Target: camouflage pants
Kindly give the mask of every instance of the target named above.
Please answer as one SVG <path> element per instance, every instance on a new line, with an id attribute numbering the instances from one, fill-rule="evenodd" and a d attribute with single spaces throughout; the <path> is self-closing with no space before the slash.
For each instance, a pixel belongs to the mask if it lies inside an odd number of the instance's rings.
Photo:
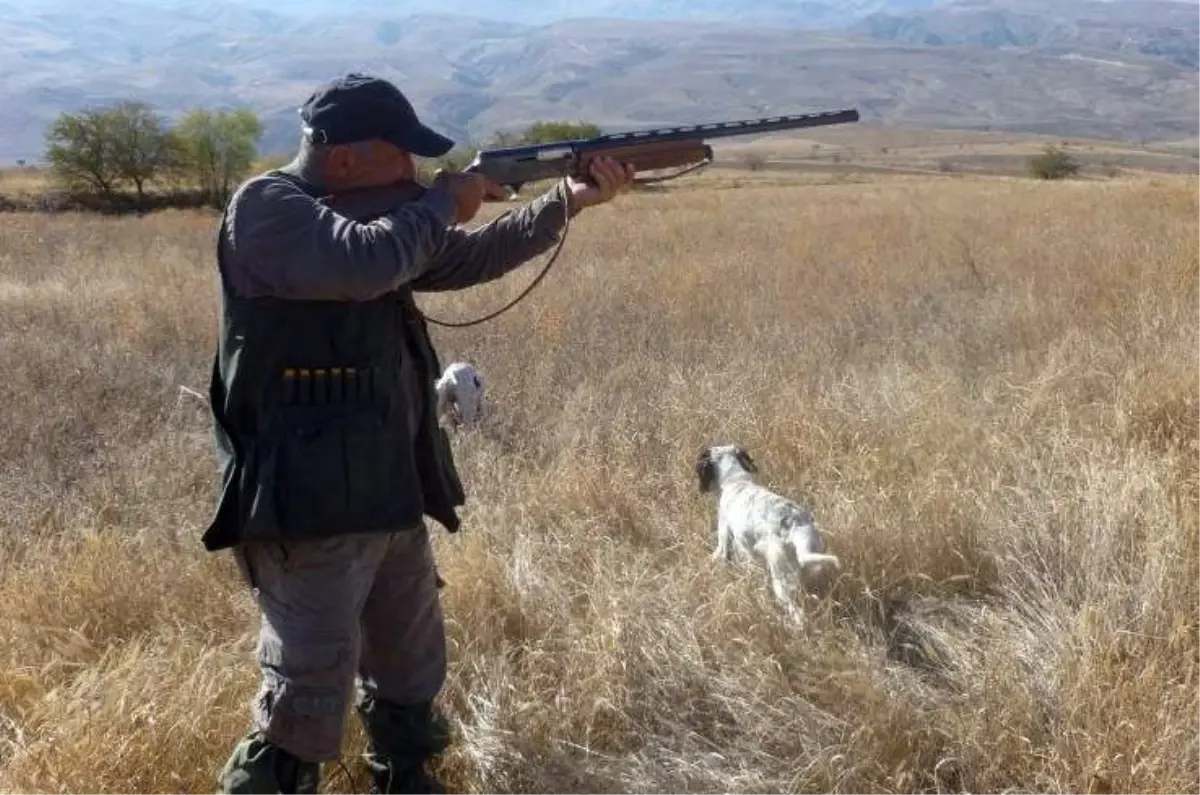
<path id="1" fill-rule="evenodd" d="M 446 673 L 446 646 L 433 552 L 426 527 L 389 534 L 347 535 L 323 540 L 245 544 L 234 551 L 243 575 L 254 590 L 262 618 L 257 656 L 263 680 L 252 710 L 255 729 L 267 740 L 306 762 L 338 760 L 347 712 L 357 688 L 360 701 L 407 705 L 431 701 L 442 687 Z"/>

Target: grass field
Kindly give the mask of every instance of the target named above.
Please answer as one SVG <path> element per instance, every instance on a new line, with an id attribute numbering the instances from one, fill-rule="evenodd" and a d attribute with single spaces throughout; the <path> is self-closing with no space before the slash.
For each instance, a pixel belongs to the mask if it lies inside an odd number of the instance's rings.
<path id="1" fill-rule="evenodd" d="M 460 535 L 436 534 L 453 663 L 443 700 L 458 736 L 441 769 L 456 791 L 1069 792 L 1198 791 L 1198 565 L 1198 181 L 1166 176 L 1052 183 L 1002 179 L 895 177 L 842 185 L 746 181 L 730 190 L 720 174 L 590 211 L 575 221 L 558 266 L 523 305 L 482 328 L 435 333 L 443 360 L 473 360 L 487 377 L 494 414 L 485 428 L 454 439 L 470 499 Z M 198 542 L 218 485 L 204 407 L 179 387 L 204 388 L 215 334 L 214 216 L 170 211 L 141 218 L 0 215 L 0 765 L 2 792 L 213 792 L 216 772 L 247 725 L 257 616 L 227 556 L 207 556 Z M 712 563 L 714 500 L 698 494 L 690 465 L 701 446 L 726 440 L 745 444 L 760 465 L 762 482 L 812 506 L 845 572 L 800 631 L 775 609 L 762 572 Z M 441 319 L 468 319 L 518 291 L 534 273 L 529 268 L 486 288 L 418 300 Z M 366 790 L 354 720 L 344 750 L 354 782 L 330 767 L 329 791 Z"/>
<path id="2" fill-rule="evenodd" d="M 0 196 L 14 197 L 34 194 L 46 191 L 52 187 L 52 182 L 46 169 L 31 166 L 0 169 Z"/>
<path id="3" fill-rule="evenodd" d="M 749 140 L 734 138 L 720 141 L 716 149 L 717 163 L 743 169 L 752 164 L 764 170 L 793 170 L 844 173 L 868 171 L 873 173 L 922 172 L 949 175 L 957 174 L 1027 176 L 1029 159 L 1050 144 L 1061 148 L 1082 167 L 1082 177 L 1109 178 L 1125 171 L 1196 174 L 1198 165 L 1197 139 L 1136 144 L 1131 142 L 998 131 L 906 129 L 867 123 L 809 129 L 802 135 L 772 135 Z"/>
<path id="4" fill-rule="evenodd" d="M 1027 176 L 1029 158 L 1041 152 L 1048 143 L 1061 147 L 1081 166 L 1081 177 L 1107 179 L 1128 171 L 1194 175 L 1200 165 L 1200 141 L 1194 138 L 1138 144 L 1120 141 L 996 131 L 915 129 L 865 122 L 743 138 L 713 139 L 714 171 L 737 172 L 766 172 L 787 183 L 808 177 L 820 180 L 903 175 Z M 27 202 L 55 191 L 56 187 L 47 169 L 37 166 L 0 168 L 0 209 L 6 199 Z M 285 156 L 260 157 L 253 170 L 261 171 L 287 162 Z M 150 184 L 150 194 L 170 189 L 195 189 L 195 185 Z"/>

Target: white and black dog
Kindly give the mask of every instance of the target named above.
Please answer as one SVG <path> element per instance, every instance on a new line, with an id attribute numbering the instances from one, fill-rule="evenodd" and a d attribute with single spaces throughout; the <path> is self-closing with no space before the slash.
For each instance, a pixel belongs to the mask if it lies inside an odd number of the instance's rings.
<path id="1" fill-rule="evenodd" d="M 469 363 L 455 362 L 447 366 L 435 385 L 437 400 L 437 415 L 440 421 L 444 421 L 455 427 L 462 425 L 474 425 L 479 419 L 483 408 L 484 382 L 478 371 Z"/>
<path id="2" fill-rule="evenodd" d="M 758 484 L 753 477 L 758 470 L 748 451 L 738 445 L 728 444 L 702 449 L 694 463 L 701 493 L 719 492 L 714 560 L 732 562 L 735 549 L 741 551 L 745 557 L 765 563 L 773 593 L 792 618 L 802 621 L 803 611 L 797 608 L 792 597 L 798 571 L 800 584 L 807 591 L 815 582 L 813 575 L 827 567 L 841 569 L 839 557 L 825 552 L 825 545 L 810 511 Z"/>

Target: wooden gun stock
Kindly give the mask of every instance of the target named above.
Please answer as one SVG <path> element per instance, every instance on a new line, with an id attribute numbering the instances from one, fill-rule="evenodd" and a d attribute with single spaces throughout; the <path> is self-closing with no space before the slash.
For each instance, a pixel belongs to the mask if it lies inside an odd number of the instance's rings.
<path id="1" fill-rule="evenodd" d="M 696 166 L 711 161 L 713 156 L 711 146 L 700 140 L 690 141 L 649 142 L 591 149 L 581 152 L 575 177 L 581 179 L 586 178 L 593 159 L 606 156 L 633 167 L 636 172 L 640 172 Z"/>

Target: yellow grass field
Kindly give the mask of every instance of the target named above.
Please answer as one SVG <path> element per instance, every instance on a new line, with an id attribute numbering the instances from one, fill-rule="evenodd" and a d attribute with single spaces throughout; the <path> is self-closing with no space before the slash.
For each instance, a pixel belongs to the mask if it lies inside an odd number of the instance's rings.
<path id="1" fill-rule="evenodd" d="M 844 184 L 745 183 L 738 189 L 709 190 L 703 178 L 671 191 L 631 195 L 577 218 L 556 268 L 524 304 L 481 328 L 435 331 L 443 361 L 473 360 L 485 375 L 494 412 L 487 426 L 454 439 L 469 496 L 461 534 L 436 533 L 453 662 L 443 701 L 457 732 L 440 770 L 455 791 L 627 792 L 1194 792 L 1200 789 L 1198 526 L 1198 207 L 1196 178 L 1133 176 L 1057 183 L 1005 179 L 898 177 Z M 206 792 L 246 724 L 256 682 L 254 607 L 227 555 L 206 555 L 198 541 L 218 486 L 204 405 L 179 387 L 204 390 L 215 334 L 214 215 L 165 211 L 138 219 L 0 214 L 0 792 Z M 802 630 L 784 620 L 759 569 L 713 563 L 715 499 L 698 493 L 691 466 L 700 447 L 727 440 L 748 447 L 764 484 L 811 505 L 845 571 Z M 486 288 L 418 299 L 431 315 L 462 320 L 494 307 L 532 279 L 536 264 Z M 354 718 L 344 748 L 349 774 L 329 765 L 327 791 L 367 791 Z"/>
<path id="2" fill-rule="evenodd" d="M 27 196 L 44 192 L 52 186 L 52 182 L 46 170 L 32 167 L 0 169 L 0 198 Z"/>

